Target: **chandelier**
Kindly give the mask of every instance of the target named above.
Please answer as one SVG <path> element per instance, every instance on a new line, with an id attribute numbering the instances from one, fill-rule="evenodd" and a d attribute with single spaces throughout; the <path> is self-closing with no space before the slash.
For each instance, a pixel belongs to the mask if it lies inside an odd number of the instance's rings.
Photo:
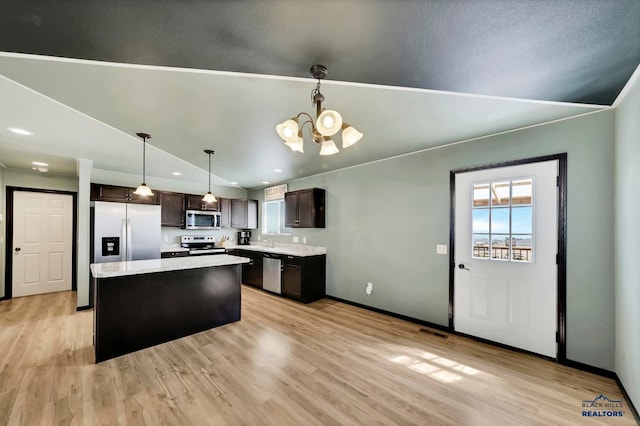
<path id="1" fill-rule="evenodd" d="M 356 144 L 364 135 L 347 123 L 343 121 L 341 115 L 336 111 L 322 108 L 322 103 L 325 99 L 320 90 L 321 82 L 328 74 L 328 69 L 323 65 L 318 64 L 311 67 L 310 71 L 312 76 L 319 81 L 311 94 L 312 105 L 316 107 L 316 121 L 308 113 L 302 112 L 276 126 L 277 133 L 293 151 L 303 152 L 303 137 L 302 128 L 309 123 L 311 127 L 310 132 L 313 142 L 321 144 L 320 155 L 331 155 L 339 152 L 332 137 L 342 129 L 342 147 L 346 148 Z M 307 120 L 300 123 L 301 116 L 306 116 Z"/>

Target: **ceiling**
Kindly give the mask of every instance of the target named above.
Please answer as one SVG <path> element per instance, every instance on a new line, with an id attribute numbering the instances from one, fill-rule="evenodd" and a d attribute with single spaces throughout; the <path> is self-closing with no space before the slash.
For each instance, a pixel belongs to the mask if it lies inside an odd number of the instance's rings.
<path id="1" fill-rule="evenodd" d="M 212 160 L 213 184 L 253 188 L 349 166 L 591 112 L 612 104 L 640 62 L 640 3 L 636 0 L 567 0 L 558 2 L 477 0 L 451 2 L 362 0 L 312 2 L 266 1 L 179 2 L 101 1 L 11 1 L 3 2 L 0 26 L 0 161 L 7 167 L 32 168 L 25 160 L 38 161 L 34 154 L 54 156 L 50 172 L 75 173 L 75 158 L 91 158 L 98 169 L 140 174 L 142 142 L 134 136 L 140 130 L 151 134 L 147 171 L 150 176 L 201 181 L 208 164 L 204 148 L 217 150 Z M 318 157 L 319 148 L 306 137 L 304 154 L 291 152 L 275 134 L 275 125 L 301 111 L 312 113 L 310 94 L 316 83 L 307 72 L 314 63 L 324 63 L 330 70 L 322 85 L 326 108 L 334 109 L 365 135 L 361 142 L 332 156 Z M 6 127 L 23 127 L 35 133 L 27 137 L 8 132 Z"/>

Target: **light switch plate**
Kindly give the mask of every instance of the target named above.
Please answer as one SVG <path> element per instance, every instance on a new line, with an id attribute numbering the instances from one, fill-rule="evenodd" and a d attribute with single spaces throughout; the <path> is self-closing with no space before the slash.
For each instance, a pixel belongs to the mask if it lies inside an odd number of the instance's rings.
<path id="1" fill-rule="evenodd" d="M 446 255 L 447 253 L 447 245 L 443 244 L 437 244 L 436 248 L 436 252 L 437 254 Z"/>
<path id="2" fill-rule="evenodd" d="M 307 241 L 306 237 L 303 237 L 303 242 L 305 245 Z"/>
<path id="3" fill-rule="evenodd" d="M 291 237 L 293 238 L 293 243 L 298 243 L 299 239 L 299 238 L 300 237 L 296 236 Z"/>

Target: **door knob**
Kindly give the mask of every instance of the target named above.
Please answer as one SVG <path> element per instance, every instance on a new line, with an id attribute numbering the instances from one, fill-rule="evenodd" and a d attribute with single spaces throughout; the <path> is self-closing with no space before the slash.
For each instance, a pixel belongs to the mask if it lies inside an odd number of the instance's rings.
<path id="1" fill-rule="evenodd" d="M 21 248 L 20 247 L 16 247 L 15 250 L 17 252 L 21 251 Z"/>
<path id="2" fill-rule="evenodd" d="M 466 268 L 464 264 L 460 264 L 459 263 L 458 268 L 462 270 L 462 269 L 467 270 L 471 270 L 468 268 Z"/>

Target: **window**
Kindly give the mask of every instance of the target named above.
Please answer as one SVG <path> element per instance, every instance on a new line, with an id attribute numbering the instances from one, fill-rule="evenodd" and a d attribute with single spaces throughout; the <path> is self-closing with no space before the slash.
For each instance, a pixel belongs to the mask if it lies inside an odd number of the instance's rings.
<path id="1" fill-rule="evenodd" d="M 473 184 L 472 214 L 472 257 L 478 259 L 489 259 L 507 261 L 532 262 L 533 254 L 533 206 L 532 202 L 533 186 L 533 178 L 514 180 L 503 180 L 494 182 Z"/>
<path id="2" fill-rule="evenodd" d="M 289 228 L 285 228 L 285 208 L 284 199 L 268 201 L 263 202 L 263 226 L 262 233 L 266 235 L 271 234 L 290 234 L 291 232 Z"/>

